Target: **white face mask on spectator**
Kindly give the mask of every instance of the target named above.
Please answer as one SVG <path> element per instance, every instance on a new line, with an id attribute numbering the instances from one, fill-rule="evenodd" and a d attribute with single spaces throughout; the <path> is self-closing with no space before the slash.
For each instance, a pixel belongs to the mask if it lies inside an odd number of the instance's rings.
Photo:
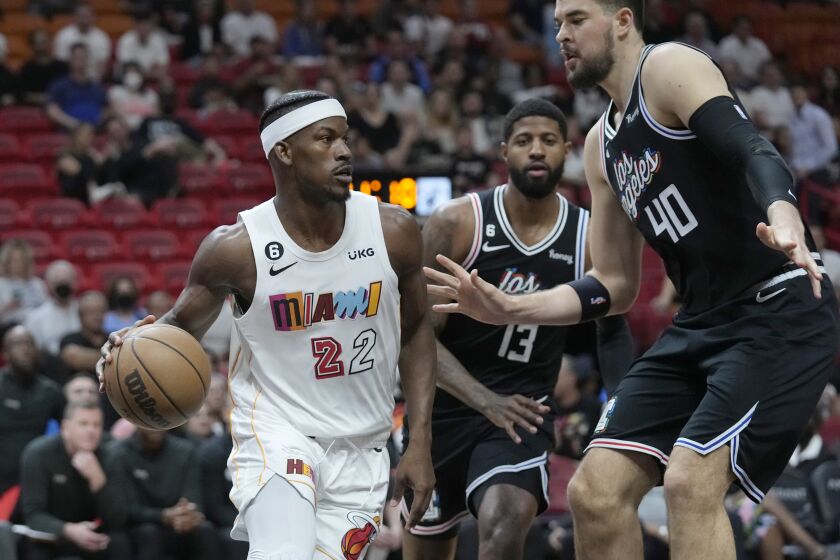
<path id="1" fill-rule="evenodd" d="M 132 90 L 139 90 L 143 82 L 143 77 L 139 72 L 133 71 L 129 71 L 124 75 L 123 80 L 123 84 L 128 88 Z"/>

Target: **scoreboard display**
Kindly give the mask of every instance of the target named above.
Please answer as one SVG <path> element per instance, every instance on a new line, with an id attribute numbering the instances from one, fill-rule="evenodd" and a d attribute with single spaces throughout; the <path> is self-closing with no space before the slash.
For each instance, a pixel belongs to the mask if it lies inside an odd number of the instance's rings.
<path id="1" fill-rule="evenodd" d="M 350 188 L 356 191 L 375 196 L 381 200 L 389 203 L 401 206 L 407 210 L 420 216 L 429 216 L 438 205 L 452 198 L 452 186 L 450 178 L 441 176 L 412 176 L 390 173 L 378 173 L 362 174 L 356 173 Z"/>

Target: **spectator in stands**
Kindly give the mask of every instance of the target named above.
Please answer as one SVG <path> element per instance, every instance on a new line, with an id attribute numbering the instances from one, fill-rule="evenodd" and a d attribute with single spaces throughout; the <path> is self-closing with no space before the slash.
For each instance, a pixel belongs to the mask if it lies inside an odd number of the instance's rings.
<path id="1" fill-rule="evenodd" d="M 83 123 L 97 125 L 107 104 L 107 98 L 104 88 L 96 81 L 91 79 L 87 70 L 89 57 L 88 48 L 82 43 L 77 43 L 71 47 L 69 63 L 70 73 L 66 76 L 58 79 L 51 83 L 48 89 L 46 110 L 49 117 L 60 126 L 66 129 L 72 129 Z"/>
<path id="2" fill-rule="evenodd" d="M 389 167 L 397 169 L 405 162 L 412 145 L 418 134 L 417 126 L 403 126 L 400 119 L 385 108 L 385 104 L 381 102 L 380 89 L 377 83 L 369 83 L 357 86 L 356 96 L 360 96 L 358 100 L 357 108 L 348 114 L 348 126 L 368 141 L 372 149 L 382 155 Z"/>
<path id="3" fill-rule="evenodd" d="M 765 64 L 772 60 L 772 56 L 766 44 L 760 39 L 752 35 L 752 23 L 748 17 L 741 15 L 734 20 L 732 33 L 721 40 L 718 46 L 719 57 L 733 60 L 738 66 L 742 76 L 752 84 L 755 84 L 759 77 L 760 71 Z"/>
<path id="4" fill-rule="evenodd" d="M 65 260 L 57 260 L 50 263 L 46 270 L 44 275 L 49 294 L 49 298 L 41 305 L 30 313 L 25 321 L 25 325 L 35 338 L 38 347 L 54 355 L 58 354 L 60 340 L 67 334 L 80 330 L 81 325 L 78 314 L 78 302 L 74 295 L 78 281 L 75 267 L 69 262 Z"/>
<path id="5" fill-rule="evenodd" d="M 274 55 L 272 44 L 264 38 L 258 35 L 252 38 L 250 42 L 250 55 L 239 62 L 232 71 L 234 77 L 233 90 L 239 105 L 257 115 L 261 114 L 264 107 L 264 94 L 266 89 L 276 82 L 276 75 L 282 72 L 282 62 Z"/>
<path id="6" fill-rule="evenodd" d="M 208 519 L 217 529 L 217 533 L 223 546 L 225 560 L 241 560 L 247 556 L 248 550 L 248 543 L 241 541 L 235 541 L 230 538 L 230 531 L 238 512 L 229 499 L 229 494 L 235 473 L 231 472 L 226 465 L 232 449 L 232 440 L 226 423 L 224 433 L 212 437 L 202 443 L 199 452 L 201 471 L 201 481 L 205 505 L 205 512 Z"/>
<path id="7" fill-rule="evenodd" d="M 453 197 L 460 196 L 469 191 L 487 187 L 487 179 L 491 170 L 491 162 L 481 153 L 474 149 L 472 132 L 469 127 L 463 126 L 458 129 L 456 136 L 456 149 L 451 173 L 453 184 Z"/>
<path id="8" fill-rule="evenodd" d="M 295 0 L 296 12 L 295 17 L 284 30 L 281 53 L 286 57 L 317 57 L 322 55 L 324 41 L 323 24 L 317 19 L 313 0 Z"/>
<path id="9" fill-rule="evenodd" d="M 324 31 L 325 42 L 324 40 L 325 50 L 329 53 L 350 58 L 363 56 L 374 51 L 372 29 L 367 18 L 359 15 L 356 0 L 340 0 L 339 5 L 339 13 L 327 21 Z"/>
<path id="10" fill-rule="evenodd" d="M 592 376 L 592 358 L 586 355 L 576 357 L 568 354 L 563 356 L 553 395 L 557 408 L 557 415 L 554 426 L 557 445 L 555 453 L 575 459 L 581 458 L 601 414 L 601 404 L 597 397 L 583 389 Z"/>
<path id="11" fill-rule="evenodd" d="M 47 102 L 46 92 L 49 85 L 54 81 L 68 72 L 68 65 L 63 61 L 58 59 L 53 56 L 48 32 L 42 29 L 31 31 L 29 37 L 29 44 L 33 56 L 23 64 L 18 76 L 19 98 L 22 103 L 37 105 L 43 105 Z"/>
<path id="12" fill-rule="evenodd" d="M 145 307 L 148 313 L 155 316 L 157 319 L 161 317 L 171 310 L 174 304 L 174 298 L 168 293 L 157 289 L 148 295 L 145 302 Z"/>
<path id="13" fill-rule="evenodd" d="M 66 402 L 95 402 L 100 399 L 100 395 L 96 378 L 87 372 L 81 372 L 76 374 L 67 381 L 63 387 L 62 390 Z"/>
<path id="14" fill-rule="evenodd" d="M 221 28 L 223 41 L 230 47 L 237 56 L 246 57 L 251 54 L 250 46 L 252 38 L 258 36 L 268 42 L 271 47 L 272 53 L 278 41 L 278 33 L 274 19 L 268 14 L 255 10 L 255 0 L 237 0 L 236 5 L 238 9 L 229 11 L 221 20 Z"/>
<path id="15" fill-rule="evenodd" d="M 684 17 L 684 34 L 679 40 L 704 52 L 716 61 L 719 57 L 718 48 L 714 41 L 710 38 L 706 20 L 702 13 L 695 11 L 688 11 Z"/>
<path id="16" fill-rule="evenodd" d="M 128 191 L 126 185 L 131 184 L 138 173 L 138 167 L 141 167 L 139 151 L 133 144 L 128 126 L 123 118 L 118 115 L 111 115 L 105 119 L 104 128 L 106 135 L 106 142 L 103 148 L 102 159 L 100 164 L 98 182 L 103 185 L 112 184 L 116 194 L 126 195 Z"/>
<path id="17" fill-rule="evenodd" d="M 224 424 L 227 420 L 228 408 L 230 402 L 227 389 L 227 376 L 218 372 L 215 367 L 213 373 L 211 374 L 210 383 L 205 401 L 207 412 L 212 421 L 212 429 L 214 434 L 222 434 L 225 430 Z"/>
<path id="18" fill-rule="evenodd" d="M 540 44 L 542 40 L 543 28 L 543 7 L 545 3 L 541 0 L 511 0 L 509 11 L 511 28 L 517 40 L 524 41 L 535 44 Z"/>
<path id="19" fill-rule="evenodd" d="M 60 29 L 55 37 L 54 44 L 54 53 L 56 58 L 63 61 L 71 62 L 73 47 L 79 43 L 85 44 L 89 57 L 85 60 L 87 76 L 98 81 L 102 77 L 111 57 L 111 40 L 105 32 L 94 26 L 95 15 L 92 7 L 86 3 L 78 3 L 74 13 L 74 22 Z"/>
<path id="20" fill-rule="evenodd" d="M 426 64 L 416 53 L 412 52 L 401 29 L 390 29 L 387 33 L 384 51 L 369 67 L 369 80 L 380 84 L 386 80 L 391 63 L 396 60 L 402 60 L 409 68 L 409 76 L 408 80 L 417 85 L 426 93 L 431 92 L 432 84 Z"/>
<path id="21" fill-rule="evenodd" d="M 495 159 L 498 143 L 491 130 L 493 126 L 485 111 L 484 99 L 480 91 L 474 90 L 469 90 L 460 99 L 460 113 L 465 122 L 462 124 L 471 131 L 470 149 L 483 156 L 483 159 Z M 462 136 L 459 148 L 462 150 L 467 146 L 463 143 L 466 138 Z"/>
<path id="22" fill-rule="evenodd" d="M 444 48 L 454 27 L 452 20 L 440 13 L 437 0 L 428 0 L 420 1 L 414 0 L 412 12 L 408 14 L 403 23 L 406 39 L 412 42 L 421 49 L 427 60 L 433 60 Z"/>
<path id="23" fill-rule="evenodd" d="M 133 164 L 134 172 L 130 182 L 125 182 L 129 192 L 136 195 L 148 206 L 155 200 L 176 193 L 178 188 L 178 161 L 208 158 L 212 164 L 219 165 L 227 160 L 223 149 L 211 138 L 206 137 L 200 132 L 182 119 L 174 115 L 175 103 L 173 96 L 168 95 L 161 98 L 159 114 L 145 119 L 134 134 L 133 147 L 135 158 Z"/>
<path id="24" fill-rule="evenodd" d="M 57 157 L 56 168 L 62 197 L 77 199 L 87 205 L 91 204 L 92 195 L 96 188 L 99 155 L 93 150 L 93 140 L 94 136 L 93 127 L 86 123 L 81 123 L 72 129 L 68 138 L 68 145 Z"/>
<path id="25" fill-rule="evenodd" d="M 213 52 L 216 48 L 222 44 L 221 16 L 216 10 L 216 3 L 212 0 L 198 0 L 194 3 L 193 12 L 183 31 L 183 41 L 181 49 L 181 58 L 185 60 L 206 56 Z"/>
<path id="26" fill-rule="evenodd" d="M 0 32 L 0 107 L 13 104 L 18 94 L 18 88 L 17 77 L 8 66 L 6 62 L 6 57 L 8 53 L 8 44 L 4 35 Z"/>
<path id="27" fill-rule="evenodd" d="M 0 248 L 0 323 L 17 322 L 23 322 L 30 311 L 44 303 L 48 297 L 46 285 L 35 273 L 32 249 L 26 241 L 19 239 L 8 239 Z"/>
<path id="28" fill-rule="evenodd" d="M 72 13 L 77 4 L 76 0 L 30 0 L 29 5 L 29 11 L 33 13 L 37 13 L 47 19 L 52 19 L 55 15 Z"/>
<path id="29" fill-rule="evenodd" d="M 386 81 L 381 84 L 381 100 L 384 110 L 401 117 L 407 114 L 412 114 L 419 120 L 421 124 L 425 123 L 425 96 L 423 90 L 418 86 L 410 82 L 411 72 L 407 63 L 400 59 L 395 59 L 388 65 Z"/>
<path id="30" fill-rule="evenodd" d="M 201 473 L 198 453 L 194 444 L 164 431 L 154 431 L 138 428 L 131 438 L 113 443 L 113 448 L 119 467 L 128 478 L 129 529 L 135 550 L 135 560 L 159 560 L 166 553 L 180 559 L 194 558 L 204 560 L 211 560 L 220 557 L 215 530 L 204 520 Z"/>
<path id="31" fill-rule="evenodd" d="M 88 291 L 80 296 L 78 307 L 79 319 L 81 327 L 79 331 L 69 333 L 60 340 L 60 357 L 71 370 L 79 372 L 85 372 L 90 375 L 96 375 L 95 364 L 101 356 L 100 349 L 105 342 L 109 331 L 104 330 L 103 321 L 108 307 L 106 297 L 99 291 Z"/>
<path id="32" fill-rule="evenodd" d="M 750 83 L 741 75 L 739 65 L 731 59 L 724 58 L 719 61 L 722 72 L 730 85 L 735 91 L 745 108 L 750 112 L 750 101 L 749 97 Z"/>
<path id="33" fill-rule="evenodd" d="M 36 373 L 37 363 L 37 351 L 31 334 L 24 326 L 14 326 L 6 332 L 2 340 L 2 350 L 7 365 L 0 370 L 0 496 L 4 495 L 9 489 L 19 484 L 20 455 L 29 442 L 43 434 L 49 421 L 61 419 L 64 402 L 60 387 L 53 381 Z"/>
<path id="34" fill-rule="evenodd" d="M 451 161 L 456 149 L 455 139 L 459 121 L 459 117 L 453 96 L 449 90 L 435 89 L 428 98 L 427 118 L 425 126 L 421 127 L 421 137 L 415 145 L 415 152 L 421 152 L 419 165 L 432 167 L 441 166 L 446 169 L 451 168 Z"/>
<path id="35" fill-rule="evenodd" d="M 780 126 L 786 126 L 791 120 L 794 114 L 794 105 L 789 91 L 784 83 L 784 76 L 778 64 L 774 61 L 769 61 L 761 68 L 761 83 L 750 92 L 749 110 L 754 111 L 751 115 L 760 129 L 766 132 Z"/>
<path id="36" fill-rule="evenodd" d="M 30 443 L 24 451 L 21 461 L 21 500 L 25 521 L 29 528 L 55 536 L 57 542 L 48 544 L 32 540 L 27 542 L 27 559 L 32 560 L 46 560 L 70 556 L 91 559 L 128 560 L 130 553 L 129 538 L 122 532 L 127 516 L 127 504 L 124 494 L 125 486 L 120 472 L 114 469 L 110 454 L 101 445 L 103 429 L 102 413 L 97 401 L 72 401 L 65 407 L 59 435 L 44 436 Z"/>
<path id="37" fill-rule="evenodd" d="M 121 74 L 121 83 L 111 86 L 108 92 L 108 96 L 111 112 L 122 116 L 132 130 L 137 128 L 143 119 L 158 112 L 159 106 L 159 98 L 157 92 L 147 85 L 147 79 L 138 61 L 130 61 L 122 65 Z"/>
<path id="38" fill-rule="evenodd" d="M 664 0 L 647 0 L 646 5 L 646 14 L 644 28 L 644 37 L 649 43 L 656 44 L 672 40 L 678 34 L 677 17 L 676 11 L 671 3 Z"/>
<path id="39" fill-rule="evenodd" d="M 139 291 L 133 277 L 119 275 L 112 278 L 106 292 L 109 309 L 104 317 L 103 328 L 104 332 L 109 333 L 117 331 L 125 327 L 133 325 L 136 321 L 145 317 L 147 313 L 138 306 L 139 296 Z"/>
<path id="40" fill-rule="evenodd" d="M 817 103 L 823 107 L 830 115 L 835 116 L 840 115 L 840 72 L 835 66 L 826 66 L 821 70 L 818 91 Z"/>
<path id="41" fill-rule="evenodd" d="M 116 52 L 116 58 L 121 68 L 129 62 L 136 62 L 147 80 L 160 82 L 168 80 L 167 71 L 170 60 L 168 47 L 165 37 L 157 28 L 154 14 L 146 9 L 136 12 L 134 29 L 125 32 L 118 40 Z"/>
<path id="42" fill-rule="evenodd" d="M 194 84 L 189 94 L 188 101 L 189 106 L 195 109 L 201 108 L 205 103 L 205 95 L 208 90 L 221 87 L 227 91 L 230 90 L 230 80 L 225 79 L 222 75 L 222 69 L 220 57 L 216 53 L 211 53 L 204 57 L 201 64 L 201 74 L 198 80 Z"/>

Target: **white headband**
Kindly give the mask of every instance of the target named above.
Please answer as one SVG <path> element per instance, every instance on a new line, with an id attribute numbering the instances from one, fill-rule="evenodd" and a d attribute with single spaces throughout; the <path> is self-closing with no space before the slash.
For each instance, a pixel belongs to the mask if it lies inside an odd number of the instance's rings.
<path id="1" fill-rule="evenodd" d="M 346 113 L 338 100 L 330 98 L 307 104 L 284 115 L 264 128 L 260 134 L 261 141 L 267 158 L 276 144 L 302 129 L 320 120 L 331 117 L 338 116 L 346 119 Z"/>

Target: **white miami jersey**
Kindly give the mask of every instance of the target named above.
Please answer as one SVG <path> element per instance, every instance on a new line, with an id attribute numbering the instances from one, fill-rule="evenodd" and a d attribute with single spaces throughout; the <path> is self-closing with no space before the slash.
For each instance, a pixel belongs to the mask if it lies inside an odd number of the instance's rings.
<path id="1" fill-rule="evenodd" d="M 392 425 L 393 397 L 400 346 L 400 324 L 398 279 L 390 264 L 382 230 L 377 198 L 353 192 L 346 204 L 345 226 L 339 241 L 326 251 L 315 253 L 300 248 L 283 229 L 272 199 L 239 214 L 249 234 L 258 274 L 253 300 L 246 312 L 233 320 L 229 381 L 234 407 L 232 414 L 232 434 L 236 445 L 256 445 L 264 460 L 273 428 L 288 426 L 306 436 L 329 439 L 370 436 L 385 439 Z"/>

